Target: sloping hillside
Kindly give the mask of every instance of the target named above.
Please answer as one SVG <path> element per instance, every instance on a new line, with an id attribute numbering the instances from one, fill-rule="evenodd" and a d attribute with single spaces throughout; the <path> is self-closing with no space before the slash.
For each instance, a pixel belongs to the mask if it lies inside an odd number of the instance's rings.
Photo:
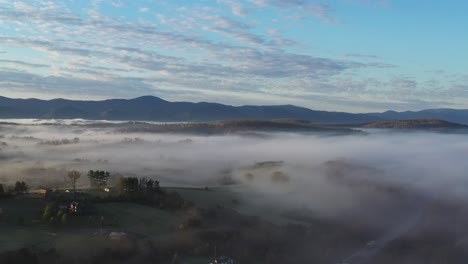
<path id="1" fill-rule="evenodd" d="M 115 127 L 120 132 L 133 133 L 133 132 L 156 133 L 178 133 L 211 134 L 225 134 L 236 133 L 259 132 L 319 132 L 342 133 L 356 133 L 360 132 L 349 128 L 345 128 L 322 125 L 318 125 L 306 122 L 290 120 L 275 120 L 271 121 L 263 120 L 235 120 L 231 121 L 209 122 L 174 123 L 162 124 L 155 124 L 140 122 L 132 122 L 120 124 L 105 124 L 108 126 L 110 125 Z M 95 124 L 101 126 L 104 124 Z"/>
<path id="2" fill-rule="evenodd" d="M 360 127 L 367 128 L 381 128 L 404 129 L 468 129 L 468 126 L 460 124 L 437 119 L 412 119 L 408 120 L 395 120 L 374 122 L 360 125 Z"/>

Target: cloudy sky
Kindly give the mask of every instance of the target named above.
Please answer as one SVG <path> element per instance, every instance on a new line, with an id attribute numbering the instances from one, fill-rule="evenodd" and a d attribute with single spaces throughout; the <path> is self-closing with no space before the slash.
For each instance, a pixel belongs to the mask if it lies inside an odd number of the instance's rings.
<path id="1" fill-rule="evenodd" d="M 352 0 L 311 1 L 307 0 L 230 0 L 168 1 L 82 0 L 52 1 L 32 0 L 24 1 L 0 0 L 0 95 L 18 98 L 54 98 L 85 99 L 130 98 L 146 95 L 154 95 L 170 101 L 211 101 L 236 105 L 251 104 L 294 104 L 316 109 L 358 112 L 392 110 L 414 110 L 439 107 L 468 108 L 468 1 Z"/>

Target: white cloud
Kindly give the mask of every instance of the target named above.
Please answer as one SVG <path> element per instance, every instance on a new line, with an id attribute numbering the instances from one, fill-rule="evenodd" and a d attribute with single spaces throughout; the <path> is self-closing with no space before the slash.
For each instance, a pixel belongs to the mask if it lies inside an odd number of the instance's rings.
<path id="1" fill-rule="evenodd" d="M 120 8 L 124 6 L 125 6 L 123 2 L 121 1 L 113 1 L 112 0 L 111 5 L 115 7 Z"/>
<path id="2" fill-rule="evenodd" d="M 139 7 L 139 12 L 144 13 L 146 13 L 150 11 L 150 8 L 146 7 L 141 7 L 140 9 Z"/>
<path id="3" fill-rule="evenodd" d="M 254 5 L 262 8 L 269 7 L 288 8 L 299 11 L 300 13 L 295 15 L 296 18 L 302 19 L 311 14 L 317 18 L 324 21 L 328 23 L 335 23 L 339 21 L 331 16 L 332 11 L 329 5 L 306 0 L 249 0 Z"/>
<path id="4" fill-rule="evenodd" d="M 305 46 L 311 44 L 294 37 L 294 30 L 286 31 L 281 16 L 294 15 L 316 17 L 324 21 L 333 22 L 332 7 L 313 1 L 260 0 L 244 1 L 219 0 L 219 5 L 207 7 L 196 4 L 181 8 L 173 16 L 162 11 L 150 20 L 134 20 L 112 16 L 103 10 L 104 2 L 95 0 L 82 13 L 68 9 L 64 3 L 49 1 L 26 2 L 22 1 L 3 3 L 0 9 L 0 19 L 9 30 L 0 32 L 0 45 L 3 49 L 1 64 L 4 78 L 0 88 L 4 91 L 15 89 L 32 92 L 36 89 L 32 83 L 37 79 L 41 87 L 49 92 L 68 94 L 68 88 L 78 92 L 78 86 L 89 80 L 99 96 L 136 95 L 136 91 L 143 93 L 153 93 L 155 88 L 166 91 L 171 98 L 179 98 L 189 93 L 207 96 L 206 100 L 222 98 L 220 92 L 229 93 L 230 99 L 249 100 L 246 95 L 277 103 L 279 98 L 295 101 L 307 106 L 314 106 L 317 101 L 300 101 L 300 97 L 309 98 L 316 97 L 329 103 L 325 107 L 332 110 L 343 97 L 371 105 L 368 99 L 414 104 L 401 98 L 405 95 L 430 103 L 430 96 L 437 96 L 444 102 L 450 97 L 466 95 L 466 79 L 454 78 L 449 81 L 440 75 L 431 76 L 424 82 L 393 73 L 396 65 L 384 62 L 377 55 L 354 52 L 351 46 L 344 52 L 334 51 L 336 59 L 315 54 L 328 54 Z M 255 15 L 265 9 L 276 11 L 278 23 L 272 29 L 270 22 L 260 21 Z M 43 75 L 62 77 L 58 85 L 52 85 Z M 36 59 L 30 61 L 26 57 L 16 58 L 17 50 L 25 51 Z M 138 11 L 157 11 L 148 2 Z M 116 85 L 113 91 L 111 78 L 115 78 L 128 85 Z M 124 2 L 112 1 L 104 3 L 120 7 Z M 385 77 L 368 76 L 367 70 L 376 75 L 384 73 Z M 14 86 L 4 80 L 14 78 Z M 165 3 L 170 7 L 178 4 Z M 70 86 L 64 85 L 69 78 Z M 24 77 L 23 84 L 18 76 Z"/>

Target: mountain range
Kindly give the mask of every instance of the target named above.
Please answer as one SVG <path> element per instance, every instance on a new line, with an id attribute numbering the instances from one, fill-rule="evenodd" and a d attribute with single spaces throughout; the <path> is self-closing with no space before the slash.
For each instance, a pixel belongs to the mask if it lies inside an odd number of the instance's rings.
<path id="1" fill-rule="evenodd" d="M 197 103 L 185 102 L 171 102 L 152 96 L 144 96 L 132 99 L 112 99 L 100 101 L 83 101 L 60 99 L 47 100 L 31 99 L 14 99 L 0 96 L 0 119 L 21 118 L 44 119 L 72 119 L 76 118 L 102 120 L 160 121 L 165 122 L 238 120 L 258 120 L 291 119 L 310 121 L 314 123 L 331 124 L 340 124 L 365 123 L 389 120 L 427 119 L 439 119 L 462 124 L 468 124 L 468 110 L 446 109 L 431 109 L 419 111 L 408 111 L 404 112 L 388 111 L 381 113 L 353 113 L 312 110 L 307 108 L 289 105 L 255 106 L 250 105 L 242 106 L 234 106 L 204 102 Z"/>

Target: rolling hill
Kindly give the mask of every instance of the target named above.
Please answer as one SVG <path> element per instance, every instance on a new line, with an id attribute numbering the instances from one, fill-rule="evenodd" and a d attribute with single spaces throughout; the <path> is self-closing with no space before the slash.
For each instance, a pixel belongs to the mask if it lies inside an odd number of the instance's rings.
<path id="1" fill-rule="evenodd" d="M 358 127 L 365 128 L 378 128 L 399 129 L 458 129 L 468 129 L 468 126 L 463 124 L 455 123 L 450 122 L 438 119 L 410 119 L 406 120 L 395 120 L 381 121 L 362 124 Z"/>
<path id="2" fill-rule="evenodd" d="M 100 123 L 87 125 L 89 127 L 97 126 L 101 127 L 103 126 L 112 127 L 121 133 L 174 133 L 197 134 L 211 135 L 220 134 L 224 134 L 247 133 L 253 136 L 257 132 L 279 132 L 312 133 L 322 133 L 345 134 L 358 133 L 362 132 L 352 128 L 322 125 L 302 121 L 292 120 L 232 120 L 228 121 L 206 122 L 175 123 L 157 124 L 142 122 L 132 122 L 113 124 L 104 124 Z"/>
<path id="3" fill-rule="evenodd" d="M 455 123 L 468 124 L 468 110 L 444 109 L 431 109 L 414 112 L 410 111 L 402 112 L 388 111 L 381 113 L 364 113 L 358 114 L 354 113 L 321 111 L 290 105 L 254 106 L 250 105 L 242 106 L 234 106 L 204 102 L 197 103 L 185 102 L 171 102 L 152 96 L 144 96 L 132 99 L 112 99 L 100 101 L 84 101 L 60 99 L 47 100 L 31 99 L 14 99 L 0 96 L 0 119 L 21 118 L 44 119 L 69 119 L 78 118 L 100 120 L 119 120 L 176 122 L 201 121 L 252 120 L 295 119 L 324 124 L 347 124 L 368 123 L 389 120 L 432 119 L 440 119 Z"/>

